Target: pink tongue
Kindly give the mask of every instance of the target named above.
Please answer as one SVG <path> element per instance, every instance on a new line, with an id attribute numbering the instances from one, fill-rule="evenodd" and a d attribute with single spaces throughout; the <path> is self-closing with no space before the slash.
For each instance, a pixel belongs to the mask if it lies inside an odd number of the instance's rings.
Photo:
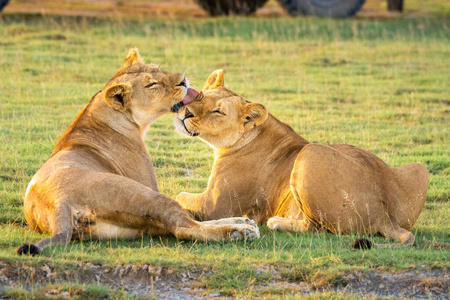
<path id="1" fill-rule="evenodd" d="M 198 91 L 192 88 L 188 88 L 187 94 L 186 95 L 182 101 L 185 105 L 193 101 L 199 93 Z"/>

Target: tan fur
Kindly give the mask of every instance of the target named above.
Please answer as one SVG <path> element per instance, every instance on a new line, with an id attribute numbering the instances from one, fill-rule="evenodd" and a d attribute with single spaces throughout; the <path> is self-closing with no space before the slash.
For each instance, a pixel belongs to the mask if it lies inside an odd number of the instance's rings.
<path id="1" fill-rule="evenodd" d="M 260 235 L 256 225 L 242 218 L 227 219 L 220 222 L 202 223 L 195 221 L 179 204 L 169 197 L 159 193 L 154 169 L 143 138 L 148 127 L 155 119 L 169 111 L 172 105 L 181 101 L 186 94 L 188 87 L 188 83 L 182 74 L 165 72 L 155 65 L 145 65 L 136 49 L 131 49 L 124 66 L 108 83 L 103 90 L 97 93 L 64 132 L 57 143 L 50 158 L 37 172 L 28 186 L 24 202 L 24 213 L 30 227 L 41 232 L 51 232 L 52 236 L 37 243 L 39 251 L 51 244 L 55 245 L 69 242 L 73 238 L 135 238 L 143 235 L 158 235 L 171 233 L 180 239 L 219 240 L 226 238 L 232 239 L 255 238 Z"/>
<path id="2" fill-rule="evenodd" d="M 235 216 L 246 216 L 273 229 L 303 231 L 314 231 L 324 228 L 336 234 L 354 233 L 379 233 L 408 245 L 414 243 L 414 235 L 409 231 L 423 209 L 428 185 L 428 173 L 426 167 L 419 163 L 413 163 L 397 168 L 391 168 L 377 157 L 361 149 L 348 145 L 330 145 L 310 144 L 290 127 L 269 114 L 261 104 L 250 103 L 224 87 L 223 74 L 220 70 L 211 75 L 204 89 L 197 99 L 181 109 L 175 119 L 175 124 L 179 132 L 197 136 L 215 149 L 215 160 L 207 190 L 200 194 L 181 193 L 175 200 L 202 220 L 207 220 Z"/>

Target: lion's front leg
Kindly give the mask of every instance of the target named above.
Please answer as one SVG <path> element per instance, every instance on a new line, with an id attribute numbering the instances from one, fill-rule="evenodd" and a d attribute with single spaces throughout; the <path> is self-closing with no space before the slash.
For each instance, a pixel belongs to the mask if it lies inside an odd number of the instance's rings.
<path id="1" fill-rule="evenodd" d="M 317 232 L 319 229 L 315 224 L 303 218 L 284 217 L 276 216 L 268 219 L 266 224 L 269 228 L 273 230 L 286 231 L 309 232 Z"/>
<path id="2" fill-rule="evenodd" d="M 185 209 L 189 211 L 193 215 L 195 219 L 200 220 L 209 220 L 208 214 L 208 197 L 207 193 L 194 194 L 183 192 L 176 197 L 176 201 Z"/>

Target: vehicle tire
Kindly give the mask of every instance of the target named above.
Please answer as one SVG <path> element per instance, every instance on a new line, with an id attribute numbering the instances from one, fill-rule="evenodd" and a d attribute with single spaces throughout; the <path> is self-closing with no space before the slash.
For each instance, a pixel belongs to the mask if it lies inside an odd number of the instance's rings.
<path id="1" fill-rule="evenodd" d="M 309 15 L 321 17 L 340 18 L 344 18 L 354 16 L 360 9 L 365 2 L 365 0 L 278 0 L 283 7 L 293 16 L 304 15 Z"/>
<path id="2" fill-rule="evenodd" d="M 9 0 L 0 0 L 0 12 L 2 11 L 5 6 L 9 3 Z"/>
<path id="3" fill-rule="evenodd" d="M 196 0 L 197 3 L 212 16 L 224 15 L 237 14 L 242 15 L 246 15 L 254 13 L 257 9 L 263 6 L 268 0 Z"/>

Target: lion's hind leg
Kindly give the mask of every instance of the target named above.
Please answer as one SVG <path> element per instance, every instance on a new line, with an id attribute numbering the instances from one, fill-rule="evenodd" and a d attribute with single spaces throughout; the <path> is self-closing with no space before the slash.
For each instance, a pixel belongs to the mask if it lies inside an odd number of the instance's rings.
<path id="1" fill-rule="evenodd" d="M 17 250 L 17 254 L 21 255 L 24 254 L 36 255 L 40 253 L 45 248 L 49 246 L 66 245 L 71 241 L 73 230 L 72 218 L 72 214 L 70 208 L 65 203 L 61 203 L 55 207 L 52 216 L 51 214 L 50 224 L 52 236 L 51 237 L 40 240 L 36 245 L 32 244 L 24 244 Z"/>
<path id="2" fill-rule="evenodd" d="M 231 217 L 229 218 L 225 218 L 214 220 L 200 222 L 203 224 L 214 225 L 218 225 L 237 224 L 247 224 L 252 226 L 256 228 L 257 224 L 255 221 L 248 218 L 242 217 Z"/>
<path id="3" fill-rule="evenodd" d="M 184 239 L 204 241 L 219 241 L 228 239 L 232 241 L 247 240 L 253 240 L 259 238 L 260 236 L 259 228 L 255 225 L 251 224 L 227 223 L 219 222 L 222 220 L 217 220 L 220 224 L 214 224 L 214 221 L 198 222 L 198 226 L 176 228 L 173 233 L 178 239 Z M 229 219 L 235 219 L 234 217 Z"/>
<path id="4" fill-rule="evenodd" d="M 409 231 L 403 228 L 402 228 L 397 224 L 393 222 L 390 222 L 381 233 L 382 235 L 386 237 L 397 241 L 401 243 L 399 246 L 412 246 L 415 240 L 415 236 Z"/>

